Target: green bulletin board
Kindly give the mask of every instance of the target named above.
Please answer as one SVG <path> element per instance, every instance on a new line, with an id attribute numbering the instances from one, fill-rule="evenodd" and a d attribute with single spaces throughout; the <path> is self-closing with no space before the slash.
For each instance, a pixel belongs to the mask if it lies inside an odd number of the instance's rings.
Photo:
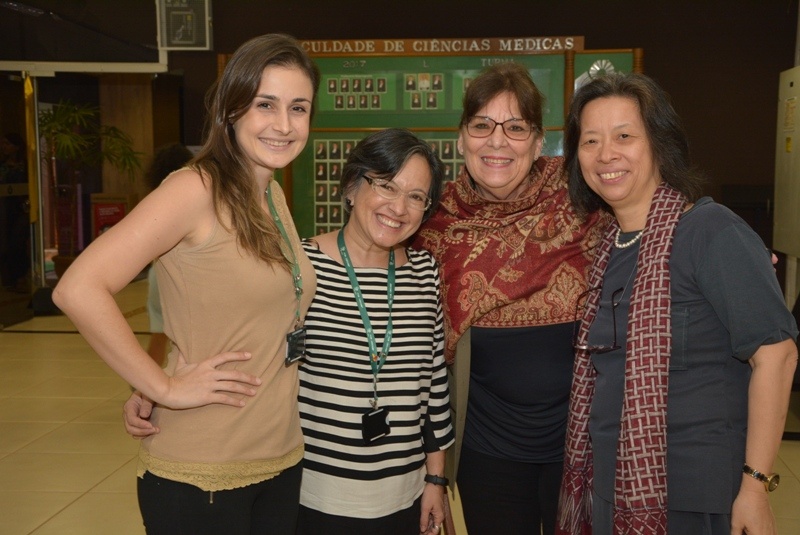
<path id="1" fill-rule="evenodd" d="M 317 112 L 313 126 L 316 129 L 340 128 L 415 127 L 454 128 L 458 123 L 464 91 L 469 82 L 483 69 L 479 57 L 426 57 L 348 59 L 336 58 L 321 58 L 315 59 L 322 73 Z M 563 53 L 558 55 L 520 56 L 513 59 L 528 66 L 536 84 L 548 97 L 544 120 L 546 126 L 560 126 L 563 122 L 563 92 L 564 68 Z"/>
<path id="2" fill-rule="evenodd" d="M 583 37 L 545 37 L 540 38 L 365 41 L 304 41 L 303 45 L 318 64 L 322 75 L 315 116 L 307 147 L 290 167 L 281 174 L 299 234 L 308 237 L 340 228 L 343 222 L 343 208 L 339 182 L 341 171 L 351 148 L 369 132 L 388 127 L 408 128 L 431 144 L 445 164 L 446 180 L 457 176 L 463 163 L 456 149 L 463 94 L 470 81 L 490 64 L 513 60 L 527 66 L 532 78 L 546 98 L 543 122 L 546 130 L 544 154 L 561 155 L 565 108 L 578 81 L 609 71 L 626 72 L 641 70 L 641 49 L 583 51 Z M 220 71 L 226 62 L 223 55 L 220 59 Z"/>

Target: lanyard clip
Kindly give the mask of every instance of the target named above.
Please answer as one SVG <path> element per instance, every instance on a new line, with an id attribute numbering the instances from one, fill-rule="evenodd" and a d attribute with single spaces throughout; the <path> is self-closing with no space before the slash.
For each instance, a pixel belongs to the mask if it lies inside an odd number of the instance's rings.
<path id="1" fill-rule="evenodd" d="M 378 402 L 378 398 L 377 387 L 378 379 L 376 374 L 373 374 L 373 397 L 370 401 L 371 407 L 372 405 L 373 410 L 377 409 Z"/>

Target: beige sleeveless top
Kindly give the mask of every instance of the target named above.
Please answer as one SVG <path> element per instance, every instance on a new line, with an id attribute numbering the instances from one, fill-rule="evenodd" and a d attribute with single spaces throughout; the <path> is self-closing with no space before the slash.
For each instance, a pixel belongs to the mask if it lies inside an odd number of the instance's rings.
<path id="1" fill-rule="evenodd" d="M 293 329 L 297 304 L 290 272 L 280 267 L 273 267 L 241 250 L 234 235 L 219 222 L 206 242 L 195 247 L 177 246 L 162 256 L 155 264 L 164 312 L 164 331 L 174 344 L 165 372 L 173 374 L 179 350 L 191 364 L 225 351 L 250 351 L 252 360 L 225 365 L 259 377 L 263 380 L 255 397 L 248 397 L 243 408 L 215 404 L 189 410 L 173 410 L 158 406 L 154 410 L 150 421 L 161 429 L 160 433 L 143 440 L 140 451 L 139 476 L 148 471 L 161 477 L 194 485 L 208 491 L 237 488 L 269 479 L 302 459 L 303 441 L 297 405 L 298 385 L 297 364 L 285 366 L 286 334 Z M 315 273 L 301 246 L 281 189 L 275 184 L 272 191 L 275 204 L 301 267 L 303 287 L 301 313 L 304 318 L 316 287 Z"/>

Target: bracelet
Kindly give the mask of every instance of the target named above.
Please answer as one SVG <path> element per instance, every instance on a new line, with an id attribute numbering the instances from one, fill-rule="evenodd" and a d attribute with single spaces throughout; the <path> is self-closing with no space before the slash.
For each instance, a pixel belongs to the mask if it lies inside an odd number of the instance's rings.
<path id="1" fill-rule="evenodd" d="M 424 478 L 424 482 L 445 487 L 449 486 L 449 480 L 446 478 L 428 474 L 426 474 Z"/>

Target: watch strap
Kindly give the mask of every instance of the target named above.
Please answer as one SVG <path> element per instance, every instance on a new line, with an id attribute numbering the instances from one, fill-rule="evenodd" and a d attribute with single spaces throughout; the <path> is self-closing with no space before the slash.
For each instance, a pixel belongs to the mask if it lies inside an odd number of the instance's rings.
<path id="1" fill-rule="evenodd" d="M 445 487 L 449 486 L 449 480 L 446 478 L 428 474 L 426 474 L 424 478 L 424 482 Z"/>
<path id="2" fill-rule="evenodd" d="M 764 474 L 754 469 L 745 463 L 743 466 L 743 473 L 744 473 L 760 481 L 765 482 L 767 481 L 767 476 Z"/>

